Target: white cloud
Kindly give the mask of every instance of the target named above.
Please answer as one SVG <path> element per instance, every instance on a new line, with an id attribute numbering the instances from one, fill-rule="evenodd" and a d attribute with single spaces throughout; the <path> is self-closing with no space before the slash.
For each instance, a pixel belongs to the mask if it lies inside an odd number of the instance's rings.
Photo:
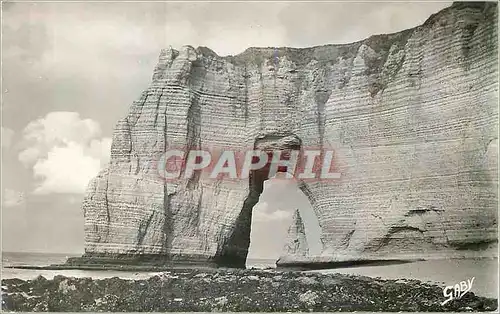
<path id="1" fill-rule="evenodd" d="M 253 217 L 254 221 L 258 222 L 279 221 L 285 221 L 291 218 L 291 213 L 280 209 L 274 211 L 269 208 L 269 204 L 266 202 L 260 202 L 253 208 Z"/>
<path id="2" fill-rule="evenodd" d="M 12 143 L 12 139 L 14 135 L 14 131 L 12 129 L 5 127 L 2 126 L 1 129 L 1 147 L 4 148 L 8 148 L 10 147 Z"/>
<path id="3" fill-rule="evenodd" d="M 20 161 L 27 166 L 32 167 L 34 177 L 37 181 L 37 186 L 34 191 L 37 194 L 64 193 L 84 193 L 88 183 L 109 160 L 111 142 L 111 138 L 101 138 L 101 130 L 98 123 L 90 119 L 81 119 L 77 112 L 51 112 L 43 118 L 30 122 L 26 127 L 23 134 L 25 141 L 29 144 L 18 156 Z"/>
<path id="4" fill-rule="evenodd" d="M 19 206 L 25 203 L 24 193 L 11 189 L 4 189 L 2 192 L 2 205 L 6 207 L 10 207 Z"/>
<path id="5" fill-rule="evenodd" d="M 30 122 L 24 130 L 24 138 L 28 140 L 32 140 L 46 145 L 61 144 L 72 142 L 79 142 L 88 145 L 88 143 L 100 135 L 101 131 L 99 124 L 91 119 L 80 119 L 79 113 L 75 112 L 64 112 L 52 112 L 48 114 L 43 118 Z"/>
<path id="6" fill-rule="evenodd" d="M 280 221 L 284 221 L 290 218 L 292 215 L 288 212 L 282 210 L 278 210 L 273 212 L 268 212 L 256 211 L 254 212 L 255 220 L 258 221 L 266 221 L 264 222 L 271 221 L 276 221 L 276 220 Z"/>
<path id="7" fill-rule="evenodd" d="M 30 165 L 31 163 L 35 162 L 42 153 L 37 147 L 29 147 L 19 153 L 18 157 L 21 162 L 26 165 Z"/>

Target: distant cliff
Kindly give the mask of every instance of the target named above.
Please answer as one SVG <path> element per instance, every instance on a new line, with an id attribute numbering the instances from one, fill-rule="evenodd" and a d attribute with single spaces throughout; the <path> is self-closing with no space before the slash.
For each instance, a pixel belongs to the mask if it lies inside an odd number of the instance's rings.
<path id="1" fill-rule="evenodd" d="M 193 149 L 212 145 L 240 150 L 252 149 L 261 138 L 280 139 L 291 136 L 299 140 L 301 148 L 335 149 L 335 169 L 341 173 L 341 180 L 301 182 L 299 186 L 309 199 L 320 224 L 324 249 L 321 258 L 332 261 L 459 255 L 468 250 L 486 248 L 497 243 L 498 165 L 498 80 L 497 3 L 486 3 L 457 3 L 432 16 L 421 26 L 390 35 L 377 35 L 355 43 L 304 48 L 250 48 L 236 56 L 220 57 L 208 48 L 186 47 L 162 50 L 150 85 L 132 105 L 128 114 L 118 122 L 114 131 L 110 164 L 90 184 L 84 201 L 86 257 L 112 259 L 120 257 L 158 258 L 167 261 L 205 262 L 220 265 L 244 266 L 249 244 L 252 207 L 257 203 L 265 178 L 253 177 L 249 180 L 209 180 L 196 175 L 180 182 L 165 182 L 158 177 L 157 159 L 169 147 Z"/>
<path id="2" fill-rule="evenodd" d="M 286 243 L 283 250 L 283 254 L 278 261 L 278 264 L 284 260 L 295 259 L 301 259 L 308 258 L 309 254 L 309 248 L 306 236 L 306 230 L 298 209 L 294 213 L 292 219 L 292 223 L 288 230 Z"/>

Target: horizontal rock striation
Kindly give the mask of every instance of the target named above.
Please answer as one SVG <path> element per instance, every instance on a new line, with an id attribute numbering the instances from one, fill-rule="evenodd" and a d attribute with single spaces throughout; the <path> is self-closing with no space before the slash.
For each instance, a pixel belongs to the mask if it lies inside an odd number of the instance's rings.
<path id="1" fill-rule="evenodd" d="M 498 76 L 497 3 L 457 3 L 430 17 L 422 26 L 389 35 L 377 35 L 356 43 L 305 48 L 250 48 L 236 56 L 221 57 L 204 47 L 162 50 L 150 85 L 132 105 L 128 114 L 116 124 L 111 151 L 111 162 L 90 184 L 83 205 L 85 220 L 85 257 L 157 256 L 166 260 L 211 262 L 244 267 L 248 248 L 252 207 L 257 203 L 265 176 L 255 176 L 240 180 L 211 180 L 196 172 L 188 179 L 164 182 L 158 174 L 158 159 L 167 149 L 178 148 L 184 150 L 213 147 L 244 151 L 262 145 L 262 139 L 274 139 L 268 147 L 281 146 L 280 142 L 297 142 L 301 149 L 334 149 L 334 169 L 342 174 L 340 179 L 299 182 L 300 188 L 309 198 L 321 228 L 324 248 L 321 258 L 329 261 L 450 256 L 471 249 L 485 248 L 497 243 L 498 165 Z"/>

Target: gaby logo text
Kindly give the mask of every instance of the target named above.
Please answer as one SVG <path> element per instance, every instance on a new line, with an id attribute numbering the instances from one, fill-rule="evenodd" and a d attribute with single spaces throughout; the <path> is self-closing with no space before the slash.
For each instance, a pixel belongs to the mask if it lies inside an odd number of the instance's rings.
<path id="1" fill-rule="evenodd" d="M 465 294 L 471 290 L 473 282 L 475 278 L 475 277 L 470 278 L 472 279 L 467 279 L 467 281 L 462 281 L 452 286 L 446 286 L 443 290 L 443 295 L 448 298 L 440 304 L 444 305 L 451 301 L 455 299 L 461 299 Z"/>

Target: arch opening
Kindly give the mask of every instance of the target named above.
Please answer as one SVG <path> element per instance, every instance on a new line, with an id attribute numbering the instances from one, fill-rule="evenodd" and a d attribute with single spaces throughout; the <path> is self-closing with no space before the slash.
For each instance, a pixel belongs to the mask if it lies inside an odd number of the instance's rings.
<path id="1" fill-rule="evenodd" d="M 238 216 L 231 235 L 224 244 L 220 254 L 216 258 L 216 262 L 219 266 L 245 268 L 247 263 L 247 259 L 251 242 L 251 235 L 252 231 L 254 207 L 258 204 L 265 187 L 270 186 L 271 195 L 276 195 L 276 201 L 281 200 L 300 200 L 304 204 L 297 208 L 292 204 L 287 205 L 270 203 L 275 208 L 283 207 L 287 211 L 292 211 L 299 210 L 302 216 L 306 217 L 306 233 L 313 229 L 313 237 L 319 237 L 320 232 L 319 224 L 309 201 L 305 194 L 299 189 L 297 182 L 293 179 L 283 180 L 279 180 L 279 178 L 285 178 L 288 167 L 284 166 L 280 166 L 276 168 L 277 173 L 270 173 L 273 164 L 269 161 L 265 166 L 257 170 L 251 171 L 249 178 L 249 193 Z M 254 149 L 266 152 L 271 155 L 276 151 L 280 152 L 281 160 L 285 160 L 291 155 L 292 151 L 300 151 L 302 142 L 295 134 L 270 134 L 258 137 L 255 141 Z M 288 197 L 282 197 L 273 192 L 273 182 L 277 182 L 276 180 L 285 182 L 285 185 L 290 189 Z M 263 255 L 257 258 L 261 260 L 269 260 L 275 257 Z M 258 210 L 255 228 L 259 227 L 259 216 L 262 210 Z M 286 229 L 285 232 L 280 232 L 277 239 L 287 234 Z M 282 225 L 287 223 L 285 215 L 283 215 Z M 311 239 L 311 242 L 317 243 L 317 240 Z M 259 241 L 254 239 L 254 244 Z M 270 226 L 268 230 L 274 230 Z M 281 252 L 281 250 L 276 250 L 276 252 Z M 277 259 L 272 264 L 273 267 Z M 277 187 L 282 186 L 279 183 Z M 267 204 L 265 201 L 261 204 Z"/>
<path id="2" fill-rule="evenodd" d="M 258 203 L 254 206 L 252 216 L 251 225 L 250 242 L 246 264 L 247 268 L 258 268 L 275 267 L 277 260 L 287 254 L 285 247 L 290 239 L 288 233 L 290 228 L 294 223 L 294 213 L 298 209 L 304 228 L 304 235 L 307 243 L 308 257 L 319 256 L 323 249 L 323 245 L 321 241 L 321 229 L 317 218 L 310 202 L 306 195 L 301 191 L 296 181 L 285 179 L 284 173 L 278 173 L 277 177 L 268 179 L 264 183 L 264 188 Z"/>

